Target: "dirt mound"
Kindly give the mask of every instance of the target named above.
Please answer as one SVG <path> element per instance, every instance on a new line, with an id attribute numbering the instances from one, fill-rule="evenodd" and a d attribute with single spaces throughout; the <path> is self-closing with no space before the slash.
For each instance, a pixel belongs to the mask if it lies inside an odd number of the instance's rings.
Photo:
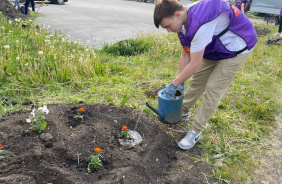
<path id="1" fill-rule="evenodd" d="M 258 37 L 266 36 L 267 34 L 271 33 L 271 30 L 268 29 L 263 27 L 255 26 L 254 27 L 257 33 Z"/>
<path id="2" fill-rule="evenodd" d="M 163 130 L 168 127 L 151 118 L 141 116 L 138 124 L 136 130 L 143 138 L 142 144 L 132 147 L 120 146 L 118 139 L 121 137 L 121 130 L 122 126 L 127 125 L 130 130 L 133 130 L 139 115 L 133 109 L 123 108 L 119 108 L 112 105 L 96 104 L 91 105 L 82 103 L 77 105 L 48 105 L 49 114 L 45 115 L 48 125 L 43 133 L 37 133 L 29 129 L 30 125 L 26 121 L 31 111 L 27 112 L 19 112 L 1 119 L 0 128 L 0 141 L 3 146 L 0 154 L 5 157 L 0 161 L 0 183 L 10 184 L 17 183 L 33 183 L 40 184 L 50 182 L 60 184 L 68 184 L 77 183 L 81 184 L 92 183 L 100 184 L 107 183 L 118 183 L 129 184 L 138 183 L 142 184 L 149 183 L 159 184 L 170 183 L 184 184 L 193 183 L 203 183 L 207 181 L 211 182 L 216 181 L 212 178 L 205 178 L 212 173 L 212 168 L 204 162 L 199 162 L 195 163 L 190 157 L 202 156 L 204 150 L 195 148 L 188 152 L 180 151 L 177 147 L 176 141 Z M 90 155 L 93 155 L 96 147 L 103 149 L 101 153 L 103 166 L 94 172 L 87 173 L 87 165 L 90 160 Z M 78 110 L 82 106 L 85 110 L 82 121 L 75 121 L 73 117 L 78 114 Z M 184 135 L 179 135 L 179 139 Z"/>
<path id="3" fill-rule="evenodd" d="M 20 12 L 20 11 L 13 7 L 13 5 L 7 0 L 1 0 L 0 3 L 0 10 L 4 15 L 6 17 L 9 19 L 13 19 L 18 18 L 26 19 L 28 17 Z"/>

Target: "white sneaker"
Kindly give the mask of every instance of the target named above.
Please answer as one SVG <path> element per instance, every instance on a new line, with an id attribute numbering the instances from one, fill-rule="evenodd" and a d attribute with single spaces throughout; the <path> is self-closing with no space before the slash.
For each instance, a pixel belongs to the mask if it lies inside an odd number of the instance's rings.
<path id="1" fill-rule="evenodd" d="M 189 112 L 185 114 L 182 114 L 182 121 L 184 122 L 188 122 L 189 121 L 189 117 L 190 113 Z"/>
<path id="2" fill-rule="evenodd" d="M 184 150 L 188 150 L 194 147 L 194 146 L 199 140 L 201 135 L 201 131 L 200 133 L 198 133 L 191 129 L 188 133 L 178 144 L 179 147 Z"/>

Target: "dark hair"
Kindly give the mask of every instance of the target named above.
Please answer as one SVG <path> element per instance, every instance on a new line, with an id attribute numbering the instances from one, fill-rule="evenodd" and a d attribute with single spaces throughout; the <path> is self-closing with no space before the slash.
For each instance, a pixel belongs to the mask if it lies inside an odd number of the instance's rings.
<path id="1" fill-rule="evenodd" d="M 176 11 L 180 11 L 184 8 L 182 4 L 177 1 L 179 0 L 158 0 L 155 6 L 154 13 L 154 23 L 157 28 L 159 28 L 159 26 L 162 20 L 165 18 L 174 16 L 174 14 Z"/>

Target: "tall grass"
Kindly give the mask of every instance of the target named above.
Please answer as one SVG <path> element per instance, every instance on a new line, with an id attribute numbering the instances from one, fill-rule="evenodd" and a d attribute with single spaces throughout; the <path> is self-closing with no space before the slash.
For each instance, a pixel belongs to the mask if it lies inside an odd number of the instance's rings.
<path id="1" fill-rule="evenodd" d="M 149 99 L 144 92 L 155 90 L 169 83 L 178 73 L 178 63 L 181 47 L 176 34 L 139 34 L 136 38 L 110 45 L 106 45 L 102 50 L 97 50 L 83 46 L 73 41 L 68 37 L 59 33 L 53 35 L 48 29 L 37 25 L 32 21 L 24 21 L 20 20 L 8 21 L 2 16 L 0 23 L 0 100 L 0 116 L 6 115 L 12 112 L 29 108 L 21 104 L 28 102 L 38 105 L 56 103 L 75 103 L 82 101 L 89 103 L 111 103 L 123 107 L 131 107 L 141 111 L 146 100 L 157 106 L 157 99 Z M 214 176 L 218 178 L 221 183 L 232 183 L 247 182 L 253 175 L 253 168 L 257 166 L 257 162 L 250 157 L 268 146 L 264 141 L 267 136 L 271 134 L 271 129 L 275 123 L 274 116 L 281 112 L 281 106 L 278 102 L 281 88 L 282 69 L 282 54 L 281 45 L 266 45 L 268 37 L 260 37 L 252 56 L 246 64 L 239 72 L 230 86 L 218 109 L 209 121 L 210 125 L 204 133 L 199 145 L 207 151 L 202 159 L 210 164 L 222 163 L 222 167 L 214 168 Z M 272 26 L 258 25 L 266 27 L 274 32 L 277 28 Z M 190 128 L 190 124 L 183 124 L 186 132 Z M 154 115 L 150 110 L 145 109 L 147 115 Z M 199 101 L 192 110 L 194 113 Z M 171 135 L 175 134 L 172 129 Z M 270 33 L 269 38 L 273 37 Z"/>

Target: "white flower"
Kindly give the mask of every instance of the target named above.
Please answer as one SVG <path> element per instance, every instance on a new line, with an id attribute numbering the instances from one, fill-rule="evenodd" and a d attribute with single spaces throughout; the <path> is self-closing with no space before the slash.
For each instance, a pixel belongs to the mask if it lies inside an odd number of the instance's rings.
<path id="1" fill-rule="evenodd" d="M 43 51 L 38 51 L 38 54 L 41 55 L 43 54 Z"/>
<path id="2" fill-rule="evenodd" d="M 2 26 L 1 29 L 5 29 L 6 28 Z"/>
<path id="3" fill-rule="evenodd" d="M 48 114 L 49 112 L 49 111 L 46 105 L 43 105 L 43 107 L 39 107 L 38 110 L 40 110 L 44 113 Z"/>
<path id="4" fill-rule="evenodd" d="M 11 47 L 8 45 L 4 45 L 4 48 L 9 49 Z"/>
<path id="5" fill-rule="evenodd" d="M 20 57 L 16 57 L 16 60 L 20 60 Z"/>
<path id="6" fill-rule="evenodd" d="M 26 66 L 28 66 L 28 63 L 25 63 L 27 64 L 23 64 Z"/>
<path id="7" fill-rule="evenodd" d="M 16 43 L 19 43 L 19 40 L 16 40 Z"/>
<path id="8" fill-rule="evenodd" d="M 31 123 L 31 119 L 29 118 L 27 119 L 26 120 L 27 123 Z"/>
<path id="9" fill-rule="evenodd" d="M 36 116 L 36 112 L 34 108 L 31 113 L 34 119 Z"/>

